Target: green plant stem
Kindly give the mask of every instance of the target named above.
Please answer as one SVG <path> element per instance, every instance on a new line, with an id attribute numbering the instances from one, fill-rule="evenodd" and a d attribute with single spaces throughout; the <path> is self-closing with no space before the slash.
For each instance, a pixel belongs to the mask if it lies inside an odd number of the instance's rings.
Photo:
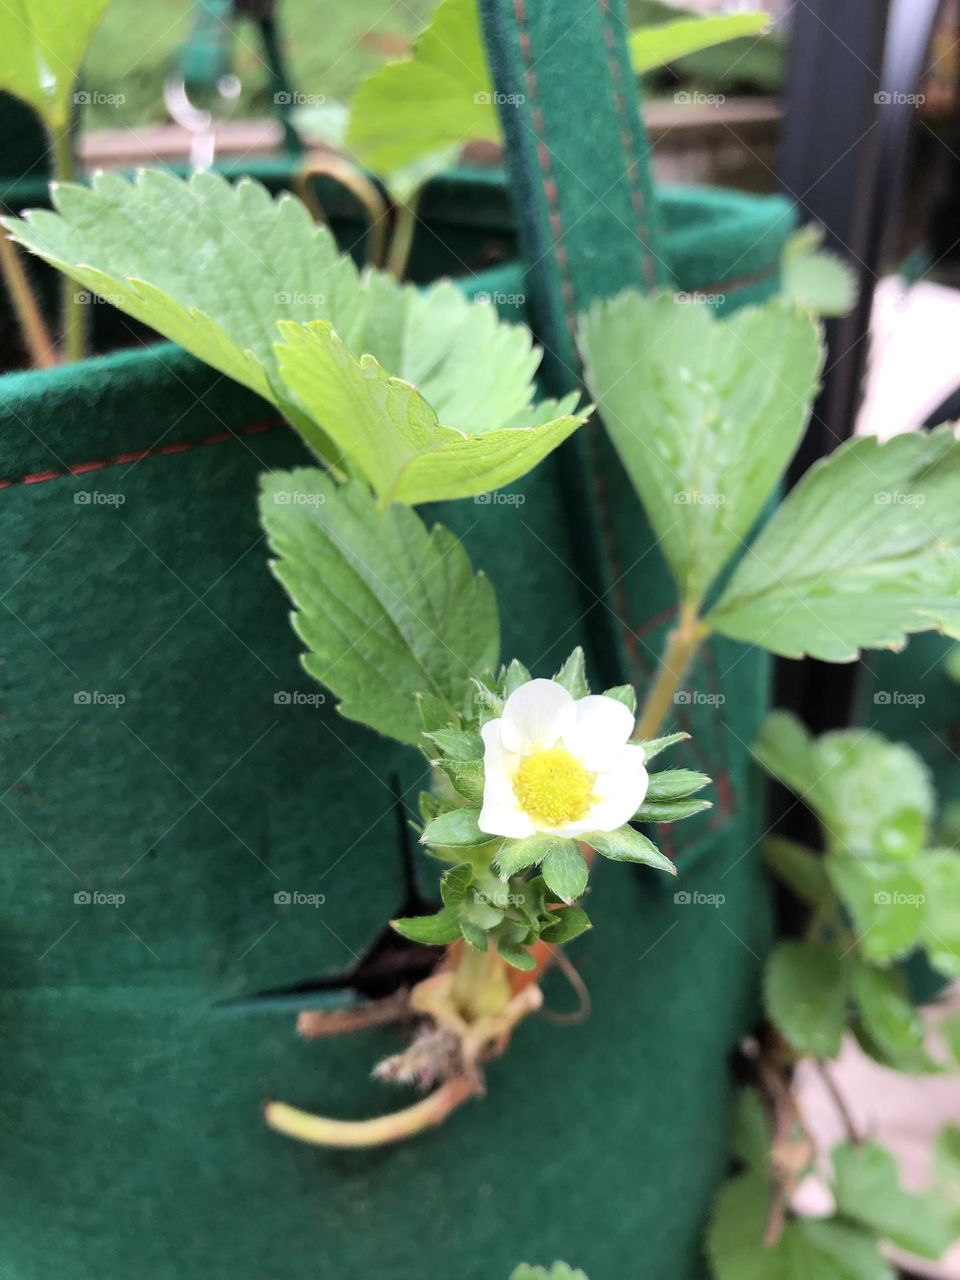
<path id="1" fill-rule="evenodd" d="M 385 269 L 398 280 L 404 280 L 413 243 L 418 218 L 419 190 L 405 202 L 397 201 L 395 223 L 386 256 Z"/>
<path id="2" fill-rule="evenodd" d="M 75 282 L 69 276 L 64 276 L 62 298 L 62 339 L 64 359 L 68 362 L 75 362 L 83 359 L 87 351 L 88 312 L 78 293 Z M 53 158 L 54 181 L 60 183 L 73 182 L 75 175 L 74 155 L 70 127 L 68 123 L 61 128 L 50 130 L 51 151 Z"/>
<path id="3" fill-rule="evenodd" d="M 45 322 L 16 245 L 5 233 L 0 232 L 0 271 L 14 307 L 26 347 L 33 365 L 39 368 L 49 368 L 58 362 L 56 346 Z"/>
<path id="4" fill-rule="evenodd" d="M 509 1002 L 511 993 L 506 971 L 506 963 L 493 948 L 484 953 L 476 950 L 464 941 L 460 946 L 452 990 L 454 1000 L 463 1017 L 469 1022 L 501 1013 Z"/>
<path id="5" fill-rule="evenodd" d="M 648 694 L 637 722 L 634 737 L 641 741 L 656 737 L 664 723 L 676 695 L 702 642 L 710 634 L 710 629 L 700 618 L 695 604 L 684 603 L 681 608 L 677 626 L 670 633 L 658 674 Z"/>

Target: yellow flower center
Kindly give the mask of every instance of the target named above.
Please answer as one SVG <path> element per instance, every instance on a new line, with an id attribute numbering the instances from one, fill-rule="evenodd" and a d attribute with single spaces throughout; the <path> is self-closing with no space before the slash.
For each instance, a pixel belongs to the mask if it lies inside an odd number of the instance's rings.
<path id="1" fill-rule="evenodd" d="M 592 790 L 596 775 L 587 771 L 581 763 L 562 747 L 554 747 L 534 754 L 524 759 L 513 778 L 514 792 L 523 810 L 537 823 L 546 827 L 558 827 L 583 818 L 589 809 L 593 799 Z"/>

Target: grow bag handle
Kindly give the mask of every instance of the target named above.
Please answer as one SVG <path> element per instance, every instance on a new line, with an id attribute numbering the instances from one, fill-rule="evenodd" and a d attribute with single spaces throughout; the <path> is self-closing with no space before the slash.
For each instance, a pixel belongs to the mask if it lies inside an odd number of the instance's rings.
<path id="1" fill-rule="evenodd" d="M 531 320 L 545 349 L 544 374 L 551 391 L 558 394 L 579 384 L 579 365 L 574 340 L 575 318 L 593 302 L 631 285 L 647 290 L 670 279 L 663 260 L 646 131 L 640 113 L 626 39 L 629 30 L 621 0 L 480 0 L 482 27 L 507 149 L 506 160 L 515 200 L 521 246 L 527 266 Z"/>

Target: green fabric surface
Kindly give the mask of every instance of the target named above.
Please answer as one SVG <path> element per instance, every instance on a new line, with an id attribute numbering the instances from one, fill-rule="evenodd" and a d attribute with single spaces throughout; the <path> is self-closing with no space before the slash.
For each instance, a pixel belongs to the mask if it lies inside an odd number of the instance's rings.
<path id="1" fill-rule="evenodd" d="M 489 1073 L 489 1092 L 435 1132 L 394 1149 L 365 1153 L 317 1152 L 266 1131 L 258 1109 L 268 1095 L 340 1117 L 368 1117 L 412 1098 L 368 1080 L 371 1064 L 402 1042 L 387 1032 L 308 1044 L 294 1037 L 292 1012 L 218 1009 L 216 1001 L 348 968 L 400 906 L 404 892 L 392 779 L 411 810 L 422 778 L 417 756 L 337 717 L 332 705 L 280 705 L 277 693 L 319 694 L 301 670 L 283 593 L 269 574 L 253 501 L 260 472 L 304 461 L 304 448 L 261 402 L 166 344 L 41 375 L 10 375 L 0 383 L 0 494 L 8 531 L 2 708 L 4 858 L 0 875 L 0 1198 L 0 1265 L 18 1280 L 92 1280 L 132 1273 L 147 1280 L 356 1278 L 498 1280 L 522 1258 L 564 1257 L 597 1280 L 699 1280 L 702 1223 L 725 1168 L 732 1092 L 728 1056 L 757 1015 L 759 969 L 771 937 L 770 895 L 759 865 L 760 787 L 745 750 L 767 708 L 768 664 L 735 644 L 711 646 L 676 717 L 695 733 L 694 763 L 719 780 L 716 812 L 679 825 L 665 841 L 682 871 L 678 882 L 628 866 L 602 867 L 589 905 L 598 927 L 569 948 L 594 1002 L 588 1021 L 564 1028 L 531 1018 Z M 450 504 L 430 512 L 460 533 L 499 591 L 505 652 L 548 676 L 576 642 L 591 644 L 592 678 L 647 680 L 649 650 L 673 603 L 665 570 L 614 453 L 595 425 L 514 488 L 516 504 Z M 725 306 L 771 289 L 791 216 L 784 202 L 676 191 L 662 199 L 664 274 L 691 291 L 734 277 Z M 589 218 L 570 255 L 584 297 L 632 279 Z M 593 148 L 614 107 L 584 90 L 607 64 L 577 66 L 578 97 L 562 106 Z M 524 306 L 529 283 L 515 264 L 472 281 L 508 313 Z M 575 1001 L 559 973 L 546 980 L 547 1005 L 568 1011 Z M 275 893 L 323 894 L 320 907 L 276 904 Z M 495 186 L 479 234 L 514 232 L 495 218 Z M 75 893 L 124 894 L 121 904 L 75 902 Z M 422 865 L 421 883 L 434 885 L 434 864 Z M 443 219 L 459 223 L 454 198 Z"/>

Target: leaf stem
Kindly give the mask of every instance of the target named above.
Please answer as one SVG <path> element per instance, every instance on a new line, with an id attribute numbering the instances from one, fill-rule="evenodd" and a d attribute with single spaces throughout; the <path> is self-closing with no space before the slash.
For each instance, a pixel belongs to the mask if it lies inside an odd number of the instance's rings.
<path id="1" fill-rule="evenodd" d="M 656 737 L 664 723 L 676 694 L 686 675 L 700 645 L 710 632 L 709 626 L 700 619 L 696 604 L 684 602 L 681 607 L 677 626 L 670 633 L 658 674 L 650 689 L 637 722 L 634 738 L 641 741 Z"/>
<path id="2" fill-rule="evenodd" d="M 5 233 L 0 232 L 0 271 L 15 310 L 25 345 L 34 367 L 48 368 L 58 363 L 56 346 L 46 324 L 16 245 Z"/>
<path id="3" fill-rule="evenodd" d="M 264 1107 L 264 1117 L 267 1125 L 276 1131 L 303 1142 L 319 1146 L 341 1148 L 367 1148 L 386 1145 L 400 1141 L 442 1123 L 453 1110 L 480 1091 L 477 1081 L 460 1076 L 448 1081 L 433 1093 L 410 1107 L 365 1121 L 342 1121 L 314 1115 L 280 1102 L 270 1101 Z"/>
<path id="4" fill-rule="evenodd" d="M 398 280 L 403 280 L 405 277 L 418 220 L 417 213 L 420 192 L 416 191 L 407 201 L 397 201 L 396 206 L 396 213 L 393 231 L 385 261 L 385 269 Z"/>
<path id="5" fill-rule="evenodd" d="M 73 280 L 66 274 L 63 278 L 61 306 L 63 355 L 67 362 L 81 361 L 87 353 L 88 323 L 89 315 Z M 58 183 L 72 182 L 75 177 L 75 168 L 72 135 L 69 122 L 61 128 L 52 128 L 49 133 L 53 160 L 54 181 Z"/>

